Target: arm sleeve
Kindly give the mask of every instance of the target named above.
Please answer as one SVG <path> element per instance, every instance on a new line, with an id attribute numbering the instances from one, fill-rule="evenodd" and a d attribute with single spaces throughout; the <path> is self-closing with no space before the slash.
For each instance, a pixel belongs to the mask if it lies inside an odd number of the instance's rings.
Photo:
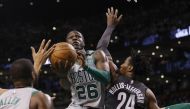
<path id="1" fill-rule="evenodd" d="M 110 41 L 111 35 L 113 31 L 115 28 L 114 26 L 107 26 L 107 27 L 103 34 L 101 38 L 98 42 L 96 49 L 100 49 L 104 51 L 107 56 L 111 56 L 108 50 L 107 49 L 108 46 Z"/>
<path id="2" fill-rule="evenodd" d="M 190 103 L 182 103 L 178 104 L 172 105 L 165 107 L 165 109 L 189 109 L 190 107 Z"/>
<path id="3" fill-rule="evenodd" d="M 110 73 L 107 71 L 101 70 L 87 66 L 86 64 L 84 67 L 84 70 L 91 74 L 95 79 L 106 85 L 110 82 L 111 78 L 110 80 Z"/>

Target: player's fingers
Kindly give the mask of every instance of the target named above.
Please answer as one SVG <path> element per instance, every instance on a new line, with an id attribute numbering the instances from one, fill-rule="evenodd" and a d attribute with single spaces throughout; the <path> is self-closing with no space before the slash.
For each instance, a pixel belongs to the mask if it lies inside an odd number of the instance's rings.
<path id="1" fill-rule="evenodd" d="M 76 62 L 72 62 L 72 67 L 75 63 Z"/>
<path id="2" fill-rule="evenodd" d="M 77 53 L 77 57 L 81 57 L 82 55 L 82 53 L 78 52 Z"/>
<path id="3" fill-rule="evenodd" d="M 115 16 L 117 17 L 118 13 L 118 9 L 116 9 L 114 15 Z"/>
<path id="4" fill-rule="evenodd" d="M 114 10 L 112 6 L 111 9 L 111 14 L 114 15 Z"/>
<path id="5" fill-rule="evenodd" d="M 40 51 L 44 48 L 45 40 L 44 38 L 41 43 L 40 47 L 38 51 Z"/>
<path id="6" fill-rule="evenodd" d="M 66 71 L 69 71 L 72 66 L 72 62 L 69 62 L 67 59 L 66 62 L 65 67 Z"/>
<path id="7" fill-rule="evenodd" d="M 106 14 L 107 18 L 109 15 L 107 12 Z"/>
<path id="8" fill-rule="evenodd" d="M 32 53 L 36 53 L 36 52 L 33 46 L 29 47 L 31 48 Z"/>
<path id="9" fill-rule="evenodd" d="M 65 70 L 64 66 L 65 68 L 64 64 L 65 66 L 65 61 L 64 60 L 60 61 L 62 60 L 58 60 L 57 64 L 58 62 L 58 66 L 57 67 L 59 72 L 61 72 Z"/>
<path id="10" fill-rule="evenodd" d="M 65 61 L 66 60 L 58 60 L 59 65 L 58 63 L 60 70 L 61 68 L 64 69 Z"/>
<path id="11" fill-rule="evenodd" d="M 49 41 L 45 44 L 44 51 L 46 51 L 49 46 L 51 42 L 51 40 L 47 40 Z"/>
<path id="12" fill-rule="evenodd" d="M 63 60 L 59 62 L 59 65 L 60 73 L 65 71 L 65 62 L 67 61 L 63 61 Z"/>
<path id="13" fill-rule="evenodd" d="M 33 46 L 31 46 L 32 56 L 35 57 L 33 56 L 37 53 L 36 52 Z"/>
<path id="14" fill-rule="evenodd" d="M 85 58 L 84 53 L 82 51 L 78 51 L 77 53 L 77 57 L 80 57 Z"/>
<path id="15" fill-rule="evenodd" d="M 58 70 L 59 68 L 59 62 L 58 62 L 56 63 L 51 67 L 55 70 Z"/>
<path id="16" fill-rule="evenodd" d="M 108 13 L 110 16 L 111 13 L 110 8 L 108 8 Z"/>
<path id="17" fill-rule="evenodd" d="M 48 58 L 53 51 L 54 51 L 55 47 L 55 45 L 54 45 L 49 49 L 48 50 L 46 53 L 46 55 Z"/>
<path id="18" fill-rule="evenodd" d="M 123 15 L 122 14 L 118 17 L 117 21 L 120 21 L 122 19 Z"/>
<path id="19" fill-rule="evenodd" d="M 52 102 L 55 98 L 56 100 L 56 97 L 51 97 Z"/>
<path id="20" fill-rule="evenodd" d="M 73 62 L 70 62 L 68 67 L 68 71 L 74 64 Z"/>
<path id="21" fill-rule="evenodd" d="M 78 60 L 79 62 L 83 62 L 84 59 L 80 56 L 79 55 Z"/>
<path id="22" fill-rule="evenodd" d="M 68 60 L 65 60 L 64 68 L 66 69 L 68 65 Z"/>

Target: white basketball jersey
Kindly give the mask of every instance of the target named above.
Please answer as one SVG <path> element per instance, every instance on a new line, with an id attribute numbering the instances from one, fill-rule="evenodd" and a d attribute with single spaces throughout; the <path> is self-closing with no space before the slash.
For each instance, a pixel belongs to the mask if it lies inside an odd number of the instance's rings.
<path id="1" fill-rule="evenodd" d="M 79 105 L 83 107 L 82 109 L 85 109 L 85 107 L 88 107 L 102 108 L 103 106 L 104 97 L 101 95 L 104 95 L 104 88 L 99 81 L 96 80 L 87 72 L 77 63 L 75 63 L 75 64 L 69 72 L 68 74 L 68 78 L 71 83 L 71 87 L 72 103 L 69 105 L 75 105 L 75 106 Z M 95 67 L 92 57 L 92 55 L 88 55 L 90 56 L 87 56 L 86 63 L 89 65 L 87 66 Z"/>
<path id="2" fill-rule="evenodd" d="M 32 93 L 38 91 L 32 88 L 20 88 L 18 89 L 11 89 L 6 91 L 0 95 L 0 109 L 29 109 L 30 101 L 32 94 Z"/>

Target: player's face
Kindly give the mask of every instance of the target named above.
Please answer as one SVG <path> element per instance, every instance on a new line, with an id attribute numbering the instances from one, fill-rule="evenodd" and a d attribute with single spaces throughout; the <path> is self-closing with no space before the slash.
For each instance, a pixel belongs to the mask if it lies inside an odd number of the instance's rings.
<path id="1" fill-rule="evenodd" d="M 129 58 L 128 56 L 122 65 L 121 63 L 120 69 L 120 73 L 123 75 L 127 75 L 125 76 L 132 77 L 133 75 L 133 71 L 132 73 L 133 67 L 131 64 L 132 57 L 131 59 L 130 55 Z"/>
<path id="2" fill-rule="evenodd" d="M 66 42 L 72 45 L 73 45 L 76 50 L 79 50 L 83 49 L 85 44 L 84 43 L 83 35 L 79 32 L 77 31 L 72 31 L 68 33 L 66 41 L 68 41 Z"/>

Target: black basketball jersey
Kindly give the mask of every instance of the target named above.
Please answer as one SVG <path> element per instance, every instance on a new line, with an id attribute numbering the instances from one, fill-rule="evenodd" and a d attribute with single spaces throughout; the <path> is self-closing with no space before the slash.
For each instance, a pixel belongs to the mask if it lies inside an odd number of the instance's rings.
<path id="1" fill-rule="evenodd" d="M 106 101 L 105 99 L 106 104 L 105 105 L 105 109 L 145 109 L 147 104 L 146 103 L 146 98 L 145 96 L 147 88 L 143 83 L 136 81 L 133 80 L 123 76 L 119 76 L 117 80 L 111 85 L 107 91 L 106 96 Z"/>

